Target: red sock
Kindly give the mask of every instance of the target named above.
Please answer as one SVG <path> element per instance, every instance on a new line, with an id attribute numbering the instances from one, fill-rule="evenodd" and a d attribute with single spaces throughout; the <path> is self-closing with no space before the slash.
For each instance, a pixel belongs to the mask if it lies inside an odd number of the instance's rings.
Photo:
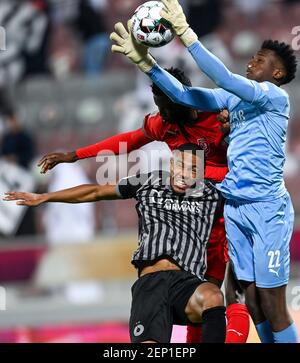
<path id="1" fill-rule="evenodd" d="M 187 326 L 187 330 L 186 343 L 202 343 L 202 326 L 200 325 L 198 326 Z"/>
<path id="2" fill-rule="evenodd" d="M 246 343 L 248 337 L 250 326 L 249 314 L 245 304 L 240 304 L 236 303 L 228 306 L 226 310 L 227 321 L 226 336 L 226 343 Z"/>

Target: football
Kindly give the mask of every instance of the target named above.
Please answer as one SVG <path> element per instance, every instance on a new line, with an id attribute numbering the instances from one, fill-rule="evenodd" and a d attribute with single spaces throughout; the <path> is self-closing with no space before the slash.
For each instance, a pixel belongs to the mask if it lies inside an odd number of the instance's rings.
<path id="1" fill-rule="evenodd" d="M 132 32 L 134 37 L 138 43 L 143 44 L 149 47 L 160 47 L 165 45 L 169 43 L 174 37 L 174 33 L 169 23 L 162 19 L 160 15 L 160 11 L 164 5 L 159 1 L 148 1 L 141 5 L 136 9 L 132 18 Z"/>

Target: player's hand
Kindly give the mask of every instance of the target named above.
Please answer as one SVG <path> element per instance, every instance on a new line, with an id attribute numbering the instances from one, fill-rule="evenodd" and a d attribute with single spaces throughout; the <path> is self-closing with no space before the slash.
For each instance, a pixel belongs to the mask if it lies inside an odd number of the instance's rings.
<path id="1" fill-rule="evenodd" d="M 219 113 L 217 117 L 218 121 L 220 121 L 220 126 L 222 133 L 226 135 L 229 134 L 230 130 L 230 121 L 229 112 L 226 108 Z"/>
<path id="2" fill-rule="evenodd" d="M 180 38 L 185 46 L 188 47 L 198 40 L 198 38 L 187 22 L 185 15 L 181 6 L 177 0 L 162 0 L 164 7 L 160 13 L 161 17 L 167 21 L 172 25 L 174 31 Z"/>
<path id="3" fill-rule="evenodd" d="M 41 174 L 44 174 L 49 170 L 53 169 L 57 164 L 62 163 L 71 163 L 77 161 L 78 159 L 76 152 L 69 152 L 65 153 L 51 153 L 46 155 L 41 158 L 37 165 L 37 166 L 41 168 L 40 171 Z"/>
<path id="4" fill-rule="evenodd" d="M 2 199 L 5 201 L 17 201 L 16 203 L 17 205 L 34 207 L 37 206 L 46 201 L 46 199 L 45 194 L 39 194 L 23 192 L 9 192 L 5 193 L 5 197 Z"/>
<path id="5" fill-rule="evenodd" d="M 127 26 L 128 24 L 128 31 L 121 22 L 115 24 L 115 32 L 110 34 L 110 38 L 114 43 L 111 48 L 112 52 L 124 54 L 128 58 L 140 68 L 144 72 L 149 72 L 155 64 L 155 61 L 149 53 L 147 47 L 143 45 L 137 43 L 132 34 L 131 29 L 132 27 L 131 20 L 129 20 Z"/>

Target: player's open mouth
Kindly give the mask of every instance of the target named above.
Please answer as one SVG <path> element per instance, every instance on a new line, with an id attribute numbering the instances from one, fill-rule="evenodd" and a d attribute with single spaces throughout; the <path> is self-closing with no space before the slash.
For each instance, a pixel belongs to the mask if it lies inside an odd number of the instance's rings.
<path id="1" fill-rule="evenodd" d="M 183 180 L 179 179 L 177 181 L 176 179 L 174 185 L 178 188 L 184 190 L 188 188 L 188 186 Z"/>

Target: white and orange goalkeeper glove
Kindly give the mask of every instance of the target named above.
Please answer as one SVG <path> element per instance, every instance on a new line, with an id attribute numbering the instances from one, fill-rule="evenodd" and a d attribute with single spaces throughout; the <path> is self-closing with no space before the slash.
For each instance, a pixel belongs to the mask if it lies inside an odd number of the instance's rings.
<path id="1" fill-rule="evenodd" d="M 130 19 L 128 22 L 128 32 L 121 22 L 115 24 L 115 32 L 110 34 L 110 38 L 114 43 L 111 48 L 112 52 L 117 53 L 123 54 L 140 68 L 144 72 L 146 73 L 150 71 L 156 63 L 154 59 L 150 54 L 147 47 L 143 45 L 137 43 L 133 36 L 131 31 L 132 27 L 132 23 Z"/>
<path id="2" fill-rule="evenodd" d="M 174 31 L 180 38 L 182 42 L 186 47 L 190 46 L 198 40 L 198 38 L 194 31 L 192 30 L 187 22 L 185 15 L 181 6 L 177 0 L 161 0 L 164 5 L 163 9 L 160 12 L 161 17 L 167 21 L 171 24 Z"/>

